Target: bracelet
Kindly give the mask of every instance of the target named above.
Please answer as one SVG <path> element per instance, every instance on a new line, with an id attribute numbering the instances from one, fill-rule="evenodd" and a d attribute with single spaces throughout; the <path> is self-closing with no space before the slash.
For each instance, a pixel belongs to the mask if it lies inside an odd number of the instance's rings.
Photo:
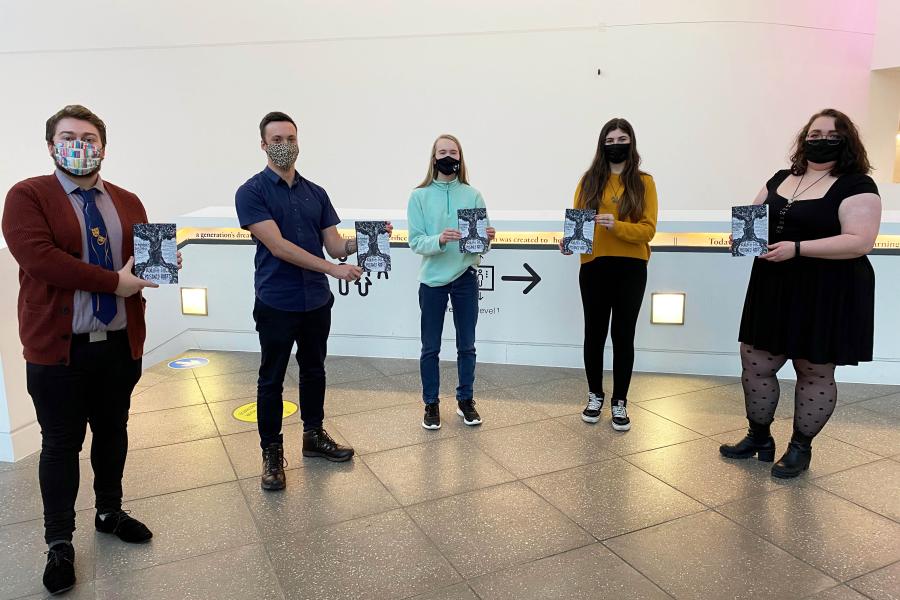
<path id="1" fill-rule="evenodd" d="M 800 257 L 801 253 L 800 251 L 801 249 L 801 242 L 799 241 L 795 241 L 795 258 Z"/>

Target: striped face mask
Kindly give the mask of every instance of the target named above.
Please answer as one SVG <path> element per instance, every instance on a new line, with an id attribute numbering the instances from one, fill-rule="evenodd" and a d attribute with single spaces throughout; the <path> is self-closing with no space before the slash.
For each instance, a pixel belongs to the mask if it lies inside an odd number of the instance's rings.
<path id="1" fill-rule="evenodd" d="M 99 170 L 102 159 L 101 157 L 102 147 L 78 140 L 65 140 L 55 144 L 55 159 L 58 166 L 65 171 L 74 176 L 83 176 L 90 175 Z"/>

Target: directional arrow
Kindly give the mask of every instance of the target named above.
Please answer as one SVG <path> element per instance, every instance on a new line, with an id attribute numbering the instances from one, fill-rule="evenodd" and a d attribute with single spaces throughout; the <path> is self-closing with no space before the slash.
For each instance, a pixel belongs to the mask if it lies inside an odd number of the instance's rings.
<path id="1" fill-rule="evenodd" d="M 530 275 L 531 276 L 502 276 L 500 280 L 507 281 L 527 281 L 531 283 L 523 290 L 523 294 L 527 294 L 541 281 L 541 277 L 526 263 L 523 263 L 523 266 Z"/>

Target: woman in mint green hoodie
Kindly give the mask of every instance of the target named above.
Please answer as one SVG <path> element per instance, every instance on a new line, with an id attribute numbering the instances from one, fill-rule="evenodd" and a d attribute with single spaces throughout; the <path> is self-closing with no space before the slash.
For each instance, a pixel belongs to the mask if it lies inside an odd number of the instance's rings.
<path id="1" fill-rule="evenodd" d="M 440 383 L 439 356 L 443 326 L 448 300 L 452 306 L 456 334 L 458 382 L 456 390 L 457 412 L 467 426 L 480 425 L 482 421 L 476 409 L 473 394 L 476 361 L 475 332 L 478 313 L 478 283 L 476 271 L 482 255 L 461 253 L 459 241 L 462 237 L 458 225 L 458 209 L 486 208 L 481 194 L 468 184 L 462 149 L 457 138 L 447 134 L 439 136 L 433 145 L 427 177 L 412 193 L 408 205 L 409 247 L 423 257 L 419 275 L 419 296 L 422 346 L 420 366 L 425 412 L 422 426 L 427 429 L 440 429 L 439 392 Z M 496 234 L 494 228 L 487 227 L 487 236 L 492 240 Z"/>

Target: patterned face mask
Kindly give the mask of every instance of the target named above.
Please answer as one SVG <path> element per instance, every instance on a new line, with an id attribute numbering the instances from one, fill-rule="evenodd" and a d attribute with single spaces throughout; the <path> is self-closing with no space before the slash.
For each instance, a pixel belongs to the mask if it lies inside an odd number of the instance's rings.
<path id="1" fill-rule="evenodd" d="M 283 142 L 285 143 L 269 144 L 266 148 L 266 153 L 274 165 L 281 169 L 286 170 L 293 166 L 296 161 L 299 154 L 299 146 L 295 143 Z"/>
<path id="2" fill-rule="evenodd" d="M 55 144 L 55 160 L 58 166 L 65 171 L 75 176 L 85 176 L 90 175 L 100 169 L 102 148 L 96 145 L 78 140 L 65 140 Z"/>

